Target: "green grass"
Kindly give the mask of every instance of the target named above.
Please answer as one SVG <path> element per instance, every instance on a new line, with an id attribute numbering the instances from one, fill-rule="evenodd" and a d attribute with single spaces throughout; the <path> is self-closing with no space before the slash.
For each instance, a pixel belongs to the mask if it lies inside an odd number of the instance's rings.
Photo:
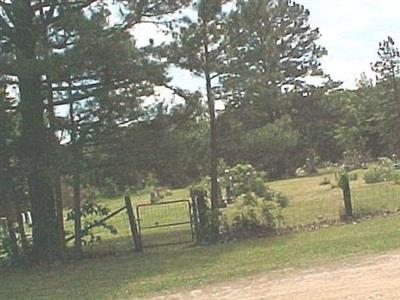
<path id="1" fill-rule="evenodd" d="M 108 256 L 97 259 L 88 259 L 81 262 L 58 266 L 48 269 L 22 270 L 0 269 L 0 299 L 108 299 L 137 297 L 177 288 L 188 288 L 211 282 L 227 280 L 253 274 L 286 268 L 306 268 L 348 258 L 352 259 L 366 254 L 383 252 L 400 248 L 400 215 L 391 215 L 385 218 L 380 217 L 356 224 L 324 228 L 314 232 L 304 231 L 296 234 L 244 241 L 231 244 L 208 246 L 195 246 L 188 244 L 157 248 L 146 248 L 144 254 L 125 254 L 132 251 L 133 247 L 126 213 L 123 212 L 109 222 L 118 229 L 118 235 L 112 235 L 101 229 L 94 230 L 102 236 L 102 241 L 92 246 L 86 246 L 85 251 L 97 255 L 103 253 L 114 253 L 116 256 Z M 319 185 L 327 175 L 333 182 L 333 175 L 325 172 L 323 175 L 285 180 L 267 183 L 271 187 L 288 195 L 290 199 L 290 206 L 283 211 L 287 226 L 305 225 L 326 220 L 338 220 L 343 208 L 341 189 L 333 189 L 328 185 Z M 351 182 L 354 208 L 355 212 L 373 212 L 399 209 L 400 205 L 400 187 L 389 183 L 365 184 L 360 173 L 357 181 Z M 173 228 L 150 229 L 143 232 L 144 245 L 151 246 L 154 242 L 165 243 L 191 239 L 190 226 L 183 225 Z M 149 218 L 148 211 L 143 211 L 143 224 L 150 226 L 156 222 L 162 223 L 173 221 L 164 212 L 155 212 L 159 215 L 153 220 Z M 113 211 L 124 205 L 122 197 L 111 199 L 100 199 L 99 202 L 106 205 Z M 188 199 L 189 194 L 187 189 L 174 190 L 164 201 Z M 148 194 L 131 195 L 134 206 L 151 202 Z M 174 219 L 185 218 L 186 210 L 178 205 L 174 209 Z"/>
<path id="2" fill-rule="evenodd" d="M 227 280 L 258 273 L 287 268 L 307 268 L 345 259 L 351 261 L 364 255 L 385 252 L 400 248 L 400 218 L 397 214 L 384 218 L 377 218 L 354 225 L 336 226 L 315 231 L 261 239 L 243 241 L 232 244 L 222 244 L 214 246 L 178 247 L 168 247 L 149 249 L 143 254 L 87 260 L 67 265 L 61 265 L 46 269 L 22 270 L 1 270 L 0 291 L 0 299 L 98 299 L 133 298 L 172 289 L 193 287 L 212 282 Z"/>
<path id="3" fill-rule="evenodd" d="M 330 185 L 320 185 L 326 176 L 334 184 L 334 176 L 326 170 L 320 175 L 278 181 L 266 183 L 272 188 L 280 191 L 289 196 L 290 200 L 288 207 L 283 210 L 283 214 L 286 226 L 294 227 L 325 222 L 338 222 L 343 211 L 342 192 L 340 188 L 332 189 Z M 362 178 L 363 171 L 358 171 L 358 180 L 351 182 L 354 210 L 355 214 L 383 212 L 387 210 L 400 209 L 400 186 L 389 183 L 365 184 Z M 113 235 L 101 229 L 96 229 L 93 233 L 101 235 L 102 241 L 93 246 L 87 246 L 85 251 L 97 253 L 114 253 L 128 251 L 133 247 L 130 235 L 127 214 L 123 212 L 110 220 L 109 224 L 113 225 L 118 231 L 118 235 Z M 183 225 L 176 228 L 150 229 L 142 231 L 144 246 L 192 240 L 190 225 Z M 141 218 L 143 225 L 147 226 L 177 221 L 187 220 L 187 211 L 184 205 L 175 205 L 173 209 L 169 208 L 169 214 L 162 211 L 154 211 L 155 217 L 150 217 L 149 209 L 143 209 Z M 117 197 L 112 199 L 99 199 L 99 203 L 106 205 L 113 211 L 124 205 L 123 197 Z M 189 189 L 172 190 L 172 195 L 162 200 L 166 201 L 189 199 Z M 135 208 L 139 204 L 150 204 L 150 194 L 130 195 Z M 71 222 L 66 228 L 73 228 Z"/>
<path id="4" fill-rule="evenodd" d="M 102 228 L 93 229 L 93 233 L 101 237 L 101 241 L 93 245 L 84 246 L 84 251 L 95 254 L 126 252 L 133 248 L 127 212 L 123 211 L 106 222 L 117 229 L 118 233 L 114 235 Z M 146 229 L 142 231 L 142 238 L 146 246 L 152 246 L 155 244 L 164 244 L 184 242 L 188 242 L 192 240 L 191 231 L 191 226 L 188 224 L 175 227 L 154 229 Z M 155 225 L 156 222 L 161 224 L 184 221 L 188 219 L 188 211 L 185 204 L 168 205 L 168 215 L 165 211 L 166 207 L 162 206 L 159 211 L 150 207 L 141 209 L 141 223 L 145 226 Z M 107 206 L 111 212 L 123 207 L 125 204 L 122 196 L 110 199 L 104 198 L 97 199 L 97 203 Z M 187 189 L 179 189 L 171 191 L 172 195 L 164 198 L 163 202 L 189 199 L 189 193 Z M 138 205 L 151 203 L 149 194 L 142 194 L 136 195 L 132 194 L 131 199 L 135 212 Z M 72 233 L 73 226 L 73 222 L 66 222 L 66 228 Z M 73 244 L 72 240 L 69 245 Z"/>
<path id="5" fill-rule="evenodd" d="M 333 174 L 323 174 L 323 175 L 285 180 L 268 183 L 271 188 L 278 190 L 289 196 L 290 200 L 289 206 L 283 210 L 283 215 L 288 226 L 293 226 L 304 225 L 329 221 L 339 220 L 340 216 L 343 212 L 343 198 L 341 188 L 332 188 L 331 185 L 319 185 L 327 176 L 334 184 L 334 178 Z M 357 171 L 359 180 L 351 181 L 351 187 L 354 213 L 373 213 L 386 211 L 400 209 L 400 186 L 389 183 L 365 184 L 362 178 L 363 171 Z"/>

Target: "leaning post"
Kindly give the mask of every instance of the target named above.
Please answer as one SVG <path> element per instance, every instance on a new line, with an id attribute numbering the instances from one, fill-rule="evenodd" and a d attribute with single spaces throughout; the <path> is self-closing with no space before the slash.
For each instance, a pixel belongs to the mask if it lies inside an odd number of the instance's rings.
<path id="1" fill-rule="evenodd" d="M 143 252 L 143 246 L 140 234 L 139 233 L 136 222 L 136 218 L 133 209 L 130 197 L 127 193 L 125 196 L 125 204 L 127 211 L 128 214 L 130 227 L 133 240 L 135 247 L 135 251 L 138 252 Z"/>
<path id="2" fill-rule="evenodd" d="M 353 211 L 351 195 L 351 191 L 349 182 L 349 178 L 347 173 L 345 173 L 340 175 L 339 181 L 339 185 L 342 190 L 343 194 L 345 210 L 345 215 L 346 219 L 352 218 L 353 216 Z"/>

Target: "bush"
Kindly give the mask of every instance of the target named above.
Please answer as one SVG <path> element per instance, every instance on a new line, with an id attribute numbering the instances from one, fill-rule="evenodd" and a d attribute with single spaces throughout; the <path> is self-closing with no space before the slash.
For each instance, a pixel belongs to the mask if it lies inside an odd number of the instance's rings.
<path id="1" fill-rule="evenodd" d="M 267 189 L 265 182 L 265 173 L 257 171 L 254 167 L 248 164 L 244 165 L 243 164 L 239 164 L 234 167 L 230 169 L 225 170 L 226 180 L 231 182 L 233 189 L 233 194 L 235 198 L 241 195 L 246 194 L 250 192 L 255 193 L 257 196 L 261 197 L 266 193 Z"/>
<path id="2" fill-rule="evenodd" d="M 265 173 L 257 171 L 250 165 L 238 165 L 229 170 L 226 170 L 225 174 L 229 179 L 233 187 L 233 205 L 223 209 L 221 226 L 222 231 L 226 238 L 235 238 L 244 237 L 262 232 L 264 234 L 268 232 L 273 232 L 283 220 L 281 213 L 282 209 L 288 206 L 289 200 L 286 196 L 281 193 L 268 188 L 265 183 Z"/>
<path id="3" fill-rule="evenodd" d="M 95 203 L 93 198 L 83 203 L 81 208 L 82 224 L 82 232 L 81 230 L 82 241 L 84 244 L 91 245 L 97 242 L 101 241 L 101 236 L 97 234 L 94 234 L 94 229 L 97 227 L 101 227 L 112 234 L 118 234 L 117 229 L 113 226 L 104 222 L 100 222 L 101 219 L 105 217 L 110 213 L 110 209 L 103 205 Z M 67 221 L 74 221 L 75 217 L 74 211 L 72 209 L 67 212 Z M 87 229 L 94 225 L 96 226 L 91 229 Z"/>
<path id="4" fill-rule="evenodd" d="M 281 213 L 281 205 L 277 201 L 273 201 L 258 197 L 253 193 L 249 193 L 237 198 L 234 205 L 223 210 L 221 228 L 222 234 L 226 240 L 237 238 L 244 238 L 259 234 L 265 235 L 267 233 L 273 233 L 279 226 L 283 220 Z"/>
<path id="5" fill-rule="evenodd" d="M 370 169 L 365 172 L 363 178 L 365 182 L 365 183 L 369 184 L 383 182 L 387 180 L 390 180 L 391 175 L 389 174 L 391 173 L 389 169 L 384 167 L 376 167 L 371 169 Z"/>
<path id="6" fill-rule="evenodd" d="M 220 210 L 213 212 L 210 208 L 211 206 L 208 198 L 209 192 L 209 182 L 208 178 L 204 178 L 191 187 L 190 192 L 192 199 L 199 197 L 205 199 L 206 209 L 204 218 L 207 224 L 204 225 L 202 230 L 203 240 L 209 240 L 212 233 L 211 226 L 211 221 L 218 217 L 220 232 L 225 239 L 238 238 L 242 238 L 262 232 L 263 234 L 273 232 L 283 220 L 281 213 L 282 209 L 288 206 L 289 200 L 286 196 L 281 193 L 268 188 L 265 183 L 265 173 L 257 171 L 253 166 L 240 164 L 230 169 L 225 169 L 224 174 L 224 178 L 220 179 L 221 186 L 229 187 L 229 193 L 232 198 L 232 204 Z"/>

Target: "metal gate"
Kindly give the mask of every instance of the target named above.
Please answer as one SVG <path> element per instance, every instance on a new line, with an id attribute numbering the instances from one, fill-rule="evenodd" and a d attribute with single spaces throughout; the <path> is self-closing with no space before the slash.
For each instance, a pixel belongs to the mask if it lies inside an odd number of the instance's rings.
<path id="1" fill-rule="evenodd" d="M 137 206 L 138 225 L 139 233 L 142 239 L 144 247 L 158 246 L 194 242 L 194 231 L 192 219 L 192 210 L 190 200 L 176 200 L 178 201 L 163 202 L 152 204 L 143 204 Z"/>

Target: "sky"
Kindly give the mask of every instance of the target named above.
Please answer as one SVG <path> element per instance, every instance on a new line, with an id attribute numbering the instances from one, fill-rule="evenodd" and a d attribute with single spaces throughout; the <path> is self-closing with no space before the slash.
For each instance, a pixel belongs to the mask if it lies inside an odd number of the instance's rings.
<path id="1" fill-rule="evenodd" d="M 310 12 L 310 22 L 312 26 L 320 29 L 321 37 L 318 42 L 328 50 L 328 55 L 321 60 L 324 71 L 334 79 L 343 82 L 343 87 L 351 89 L 356 88 L 356 82 L 362 73 L 366 73 L 368 77 L 375 78 L 374 74 L 369 66 L 378 59 L 377 52 L 379 43 L 389 36 L 393 37 L 396 43 L 400 44 L 400 0 L 296 0 L 294 1 L 305 6 Z M 181 71 L 173 70 L 171 73 L 174 85 L 194 90 L 198 89 L 202 82 Z M 163 34 L 146 24 L 135 30 L 139 45 L 148 43 L 148 37 L 159 37 Z"/>
<path id="2" fill-rule="evenodd" d="M 400 45 L 400 0 L 296 0 L 296 2 L 305 6 L 310 12 L 310 21 L 311 25 L 320 28 L 321 38 L 318 42 L 328 50 L 328 55 L 322 61 L 325 72 L 331 75 L 333 79 L 340 80 L 344 82 L 343 86 L 347 88 L 355 88 L 356 79 L 360 78 L 360 74 L 364 72 L 373 79 L 374 75 L 370 68 L 370 64 L 378 59 L 377 53 L 379 42 L 390 36 L 394 38 L 396 44 Z"/>

